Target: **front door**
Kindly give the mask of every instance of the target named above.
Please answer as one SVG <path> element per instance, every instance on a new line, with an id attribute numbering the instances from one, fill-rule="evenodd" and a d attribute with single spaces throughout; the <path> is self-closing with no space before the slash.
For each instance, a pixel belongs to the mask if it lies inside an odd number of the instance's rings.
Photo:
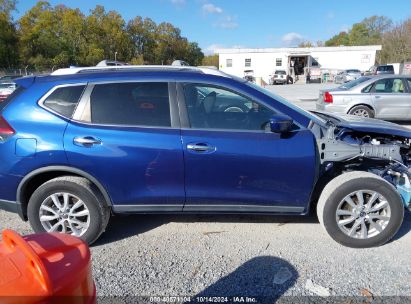
<path id="1" fill-rule="evenodd" d="M 68 124 L 64 139 L 64 143 L 69 163 L 73 166 L 90 174 L 103 184 L 112 199 L 114 212 L 162 211 L 181 211 L 184 203 L 184 186 L 183 157 L 179 127 L 175 127 L 170 115 L 171 111 L 168 83 L 154 82 L 118 82 L 120 83 L 91 84 L 85 92 L 76 112 L 74 118 L 78 120 Z"/>
<path id="2" fill-rule="evenodd" d="M 407 87 L 403 80 L 400 78 L 387 78 L 376 81 L 372 89 L 371 95 L 375 106 L 376 112 L 376 117 L 383 119 L 393 119 L 397 120 L 406 119 L 410 116 L 411 110 L 411 94 L 408 92 Z"/>
<path id="3" fill-rule="evenodd" d="M 199 84 L 181 84 L 180 89 L 185 97 L 186 111 L 191 127 L 181 129 L 185 163 L 185 179 L 186 201 L 183 211 L 222 212 L 271 212 L 304 213 L 308 204 L 316 174 L 316 150 L 314 136 L 309 130 L 296 126 L 294 131 L 287 134 L 277 134 L 267 131 L 269 119 L 275 112 L 257 101 L 237 94 L 227 89 Z"/>

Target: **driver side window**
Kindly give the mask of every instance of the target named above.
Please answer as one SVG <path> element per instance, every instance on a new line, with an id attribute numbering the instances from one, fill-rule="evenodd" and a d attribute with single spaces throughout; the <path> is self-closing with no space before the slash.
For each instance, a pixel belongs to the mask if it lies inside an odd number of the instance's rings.
<path id="1" fill-rule="evenodd" d="M 274 112 L 266 107 L 245 97 L 228 90 L 217 87 L 195 84 L 184 84 L 184 90 L 185 100 L 191 128 L 202 129 L 244 130 L 250 130 L 255 131 L 259 130 L 263 131 L 269 129 L 269 121 Z"/>

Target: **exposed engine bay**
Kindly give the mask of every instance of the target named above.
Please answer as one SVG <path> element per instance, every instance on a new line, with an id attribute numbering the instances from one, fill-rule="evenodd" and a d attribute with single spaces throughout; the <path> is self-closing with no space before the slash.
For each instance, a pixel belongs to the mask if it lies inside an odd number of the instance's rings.
<path id="1" fill-rule="evenodd" d="M 404 206 L 411 211 L 411 139 L 388 134 L 369 133 L 369 134 L 331 124 L 329 124 L 327 129 L 316 132 L 318 151 L 321 164 L 324 172 L 333 170 L 337 173 L 352 171 L 367 171 L 380 176 L 396 187 L 403 200 Z"/>

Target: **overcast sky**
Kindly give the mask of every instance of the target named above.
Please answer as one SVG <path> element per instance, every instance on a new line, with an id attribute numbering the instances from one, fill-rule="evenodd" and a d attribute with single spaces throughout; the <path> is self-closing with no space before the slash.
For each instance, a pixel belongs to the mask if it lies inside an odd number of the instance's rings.
<path id="1" fill-rule="evenodd" d="M 319 40 L 326 40 L 338 32 L 349 29 L 352 24 L 372 15 L 385 15 L 397 22 L 411 16 L 411 0 L 317 0 L 306 1 L 302 0 L 283 1 L 268 0 L 135 0 L 50 0 L 51 5 L 62 4 L 74 8 L 79 8 L 86 14 L 98 4 L 102 5 L 108 10 L 117 10 L 126 21 L 138 15 L 151 18 L 158 23 L 164 21 L 170 22 L 181 29 L 182 35 L 186 36 L 189 40 L 198 42 L 204 52 L 209 53 L 214 49 L 220 47 L 280 47 L 295 46 L 303 40 L 309 40 L 315 42 Z M 38 1 L 32 0 L 19 0 L 15 17 L 18 18 Z"/>

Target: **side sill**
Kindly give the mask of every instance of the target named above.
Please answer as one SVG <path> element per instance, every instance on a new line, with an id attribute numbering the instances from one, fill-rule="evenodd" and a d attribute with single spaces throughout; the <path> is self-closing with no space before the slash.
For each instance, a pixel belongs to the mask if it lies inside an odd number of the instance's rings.
<path id="1" fill-rule="evenodd" d="M 113 205 L 112 208 L 113 212 L 118 214 L 125 213 L 185 213 L 183 212 L 192 213 L 249 213 L 255 214 L 272 213 L 295 214 L 305 214 L 305 207 L 279 206 L 272 206 L 250 205 L 185 205 L 183 209 L 183 205 Z"/>
<path id="2" fill-rule="evenodd" d="M 14 201 L 0 200 L 0 209 L 6 211 L 14 213 L 16 213 L 24 220 L 26 220 L 24 216 L 23 215 L 21 203 Z"/>
<path id="3" fill-rule="evenodd" d="M 111 207 L 113 212 L 116 213 L 143 213 L 148 212 L 159 213 L 178 212 L 182 212 L 183 208 L 183 205 L 112 205 Z"/>
<path id="4" fill-rule="evenodd" d="M 292 213 L 299 214 L 304 213 L 305 209 L 304 207 L 282 206 L 273 206 L 251 205 L 185 205 L 183 211 L 186 212 L 205 212 L 226 213 L 224 212 L 232 213 L 230 212 L 239 213 Z"/>

